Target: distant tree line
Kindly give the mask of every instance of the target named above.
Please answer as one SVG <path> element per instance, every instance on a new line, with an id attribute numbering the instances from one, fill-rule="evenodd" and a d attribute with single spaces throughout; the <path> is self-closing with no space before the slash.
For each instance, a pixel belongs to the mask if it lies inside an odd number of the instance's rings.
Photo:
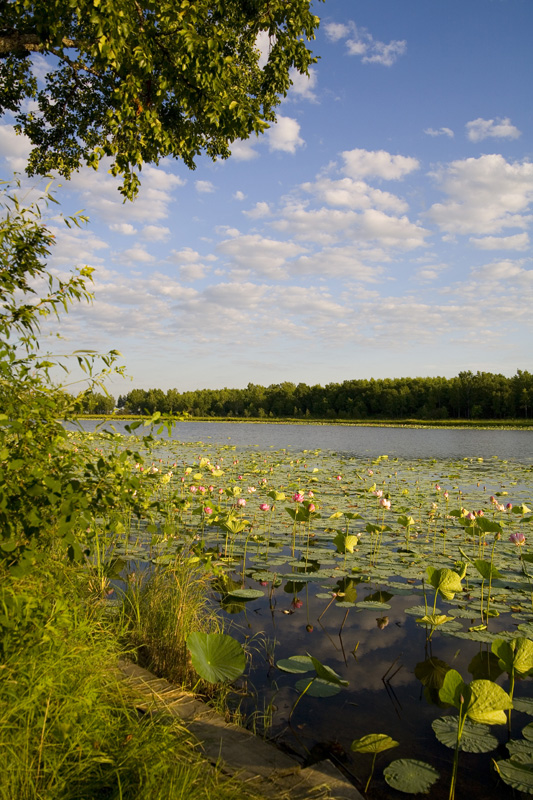
<path id="1" fill-rule="evenodd" d="M 513 377 L 483 372 L 462 371 L 457 377 L 447 379 L 442 377 L 352 380 L 320 386 L 284 382 L 266 387 L 250 383 L 243 389 L 202 389 L 184 392 L 172 389 L 165 392 L 160 389 L 134 389 L 117 399 L 118 411 L 131 414 L 159 412 L 170 415 L 186 412 L 194 417 L 209 417 L 343 419 L 430 419 L 434 420 L 457 419 L 506 419 L 529 418 L 533 415 L 533 374 L 519 370 Z M 90 392 L 80 399 L 82 410 L 88 413 L 109 413 L 114 404 L 113 398 Z"/>

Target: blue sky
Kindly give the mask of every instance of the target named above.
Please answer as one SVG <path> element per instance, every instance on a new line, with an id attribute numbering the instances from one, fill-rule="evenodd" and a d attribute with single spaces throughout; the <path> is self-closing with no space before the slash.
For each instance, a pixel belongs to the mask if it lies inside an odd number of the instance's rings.
<path id="1" fill-rule="evenodd" d="M 357 378 L 454 375 L 465 369 L 514 374 L 517 368 L 532 370 L 533 271 L 531 243 L 533 188 L 533 119 L 531 102 L 533 7 L 531 0 L 329 0 L 314 7 L 322 23 L 313 49 L 320 58 L 308 80 L 298 77 L 279 109 L 278 122 L 265 136 L 235 145 L 231 160 L 214 163 L 203 157 L 194 173 L 171 159 L 143 169 L 141 194 L 134 204 L 123 204 L 112 176 L 84 168 L 56 193 L 65 214 L 84 208 L 91 222 L 83 231 L 66 231 L 53 219 L 58 244 L 50 265 L 59 275 L 75 264 L 95 267 L 95 303 L 74 309 L 61 323 L 62 349 L 120 350 L 132 381 L 111 383 L 115 396 L 137 386 L 185 389 L 234 387 L 288 381 L 323 384 Z M 23 169 L 27 146 L 4 119 L 0 132 L 3 173 Z"/>

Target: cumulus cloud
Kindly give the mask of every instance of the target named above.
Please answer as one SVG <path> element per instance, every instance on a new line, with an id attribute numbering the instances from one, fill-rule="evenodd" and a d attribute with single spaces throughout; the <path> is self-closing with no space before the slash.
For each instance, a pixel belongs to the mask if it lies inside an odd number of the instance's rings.
<path id="1" fill-rule="evenodd" d="M 212 193 L 215 191 L 215 187 L 211 181 L 201 180 L 196 180 L 195 185 L 196 191 L 200 193 Z"/>
<path id="2" fill-rule="evenodd" d="M 230 145 L 231 155 L 232 159 L 239 161 L 249 161 L 257 158 L 259 154 L 254 148 L 254 139 L 248 139 L 246 140 L 237 140 Z"/>
<path id="3" fill-rule="evenodd" d="M 309 75 L 302 74 L 292 67 L 290 73 L 290 77 L 292 84 L 287 98 L 292 99 L 296 97 L 314 102 L 317 100 L 315 91 L 318 80 L 317 70 L 309 67 Z"/>
<path id="4" fill-rule="evenodd" d="M 448 167 L 433 175 L 440 183 L 448 199 L 443 203 L 435 203 L 427 214 L 441 229 L 451 234 L 494 234 L 510 227 L 526 228 L 533 218 L 525 213 L 533 199 L 533 164 L 527 161 L 510 163 L 499 153 L 451 162 Z"/>
<path id="5" fill-rule="evenodd" d="M 285 280 L 287 276 L 286 266 L 288 260 L 297 256 L 304 251 L 303 247 L 294 243 L 275 240 L 264 237 L 257 234 L 250 234 L 224 240 L 218 245 L 217 251 L 226 257 L 230 267 L 236 267 L 272 279 Z"/>
<path id="6" fill-rule="evenodd" d="M 370 151 L 356 148 L 350 151 L 341 152 L 345 163 L 344 171 L 351 177 L 357 179 L 367 177 L 378 177 L 388 180 L 397 180 L 419 168 L 419 163 L 416 158 L 399 155 L 393 155 L 384 150 Z"/>
<path id="7" fill-rule="evenodd" d="M 147 251 L 142 245 L 138 244 L 126 250 L 121 254 L 120 259 L 123 263 L 131 261 L 141 263 L 151 263 L 155 261 L 154 256 Z"/>
<path id="8" fill-rule="evenodd" d="M 272 151 L 281 151 L 294 154 L 298 148 L 305 144 L 304 140 L 300 137 L 300 126 L 296 119 L 287 116 L 277 115 L 277 121 L 267 132 L 269 148 Z"/>
<path id="9" fill-rule="evenodd" d="M 250 210 L 244 211 L 242 213 L 252 219 L 258 219 L 267 217 L 271 215 L 270 205 L 266 202 L 262 201 L 256 203 L 254 207 Z"/>
<path id="10" fill-rule="evenodd" d="M 437 137 L 443 135 L 450 137 L 448 138 L 453 138 L 454 134 L 453 130 L 447 127 L 442 127 L 438 129 L 427 128 L 423 131 L 425 134 L 433 137 Z"/>
<path id="11" fill-rule="evenodd" d="M 495 138 L 505 138 L 516 139 L 522 134 L 515 126 L 511 124 L 510 118 L 499 118 L 486 120 L 482 118 L 478 118 L 466 124 L 467 138 L 473 142 L 478 142 L 490 137 Z"/>
<path id="12" fill-rule="evenodd" d="M 171 232 L 168 227 L 152 225 L 148 225 L 143 227 L 141 235 L 145 239 L 151 241 L 165 241 L 170 236 Z"/>
<path id="13" fill-rule="evenodd" d="M 508 249 L 522 251 L 528 249 L 530 242 L 529 237 L 527 233 L 522 233 L 504 237 L 497 237 L 487 236 L 480 239 L 470 238 L 469 242 L 479 249 L 485 250 Z"/>
<path id="14" fill-rule="evenodd" d="M 332 23 L 326 24 L 325 29 L 327 38 L 332 42 L 336 42 L 344 38 L 348 55 L 361 57 L 363 63 L 375 63 L 391 67 L 407 49 L 407 44 L 405 40 L 392 40 L 387 44 L 374 38 L 372 34 L 365 28 L 357 26 L 352 20 L 346 24 Z"/>
<path id="15" fill-rule="evenodd" d="M 321 177 L 314 182 L 302 184 L 302 188 L 330 206 L 338 206 L 361 210 L 368 208 L 375 207 L 400 213 L 408 211 L 408 204 L 400 198 L 392 194 L 372 187 L 363 181 L 357 181 L 350 178 L 345 178 L 337 180 Z"/>
<path id="16" fill-rule="evenodd" d="M 31 148 L 31 144 L 28 138 L 22 134 L 18 135 L 15 131 L 14 126 L 3 123 L 0 127 L 0 150 L 7 164 L 12 171 L 22 172 L 26 167 L 27 161 Z"/>
<path id="17" fill-rule="evenodd" d="M 239 190 L 234 193 L 233 198 L 238 201 L 242 201 L 247 198 L 246 197 L 246 195 L 241 191 Z"/>
<path id="18" fill-rule="evenodd" d="M 133 225 L 129 223 L 114 223 L 109 225 L 109 229 L 114 232 L 116 232 L 125 235 L 133 235 L 137 233 L 137 229 Z"/>

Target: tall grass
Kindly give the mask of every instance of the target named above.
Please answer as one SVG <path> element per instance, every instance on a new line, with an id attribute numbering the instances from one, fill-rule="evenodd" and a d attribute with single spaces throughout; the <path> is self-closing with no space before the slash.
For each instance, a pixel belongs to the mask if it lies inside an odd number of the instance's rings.
<path id="1" fill-rule="evenodd" d="M 191 686 L 197 679 L 189 659 L 186 643 L 187 635 L 192 631 L 213 632 L 220 630 L 220 621 L 213 607 L 209 605 L 207 598 L 208 580 L 205 574 L 191 566 L 190 561 L 178 559 L 172 564 L 158 567 L 150 574 L 130 576 L 123 601 L 124 625 L 129 642 L 136 649 L 139 663 L 172 682 Z"/>
<path id="2" fill-rule="evenodd" d="M 240 784 L 225 781 L 202 760 L 186 730 L 173 718 L 142 716 L 135 710 L 135 699 L 117 671 L 117 662 L 121 655 L 116 630 L 112 629 L 103 604 L 88 604 L 78 573 L 62 566 L 59 570 L 52 565 L 30 578 L 16 579 L 0 575 L 0 622 L 4 635 L 0 646 L 4 657 L 0 669 L 0 800 L 169 800 L 234 800 L 248 795 Z M 170 593 L 169 577 L 156 576 L 155 586 Z M 199 592 L 191 575 L 185 591 Z M 169 618 L 176 611 L 186 617 L 176 604 L 167 610 Z M 151 602 L 151 593 L 143 592 L 144 602 Z M 181 600 L 187 609 L 191 605 L 183 594 Z"/>

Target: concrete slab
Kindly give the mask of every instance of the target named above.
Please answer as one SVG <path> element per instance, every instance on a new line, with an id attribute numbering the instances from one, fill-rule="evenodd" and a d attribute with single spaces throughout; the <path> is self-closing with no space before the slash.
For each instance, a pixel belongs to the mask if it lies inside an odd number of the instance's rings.
<path id="1" fill-rule="evenodd" d="M 223 717 L 190 694 L 130 662 L 124 661 L 120 663 L 122 675 L 134 691 L 136 705 L 151 713 L 166 713 L 178 717 L 198 741 L 207 760 L 216 765 L 229 775 L 236 776 L 265 798 L 276 800 L 364 800 L 362 795 L 331 761 L 326 760 L 305 768 L 287 754 L 245 729 L 226 721 Z"/>

